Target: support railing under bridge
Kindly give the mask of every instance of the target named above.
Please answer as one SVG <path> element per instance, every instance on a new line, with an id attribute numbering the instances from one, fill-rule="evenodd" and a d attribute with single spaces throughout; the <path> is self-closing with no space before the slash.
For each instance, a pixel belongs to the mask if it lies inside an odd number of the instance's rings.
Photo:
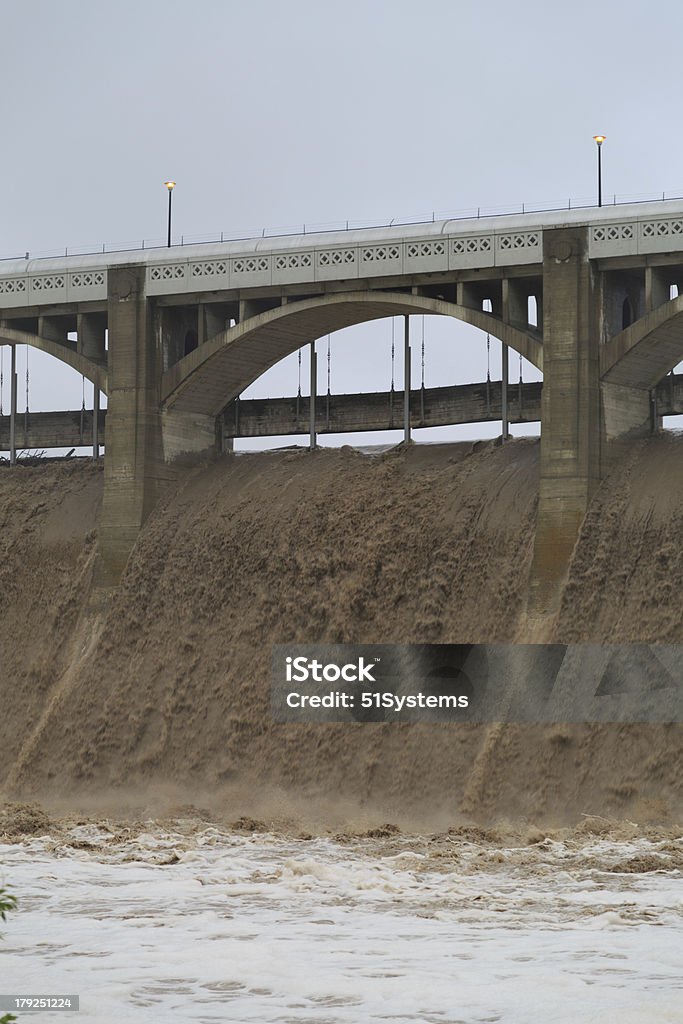
<path id="1" fill-rule="evenodd" d="M 412 428 L 447 426 L 500 420 L 502 415 L 502 383 L 498 381 L 437 388 L 412 389 L 410 395 L 410 420 Z M 315 406 L 316 432 L 322 434 L 404 429 L 404 391 L 387 392 L 338 395 L 318 394 Z M 237 400 L 224 413 L 224 431 L 226 439 L 301 434 L 310 432 L 310 396 Z M 508 415 L 510 423 L 528 423 L 540 420 L 541 382 L 508 385 Z"/>
<path id="2" fill-rule="evenodd" d="M 500 421 L 502 412 L 502 381 L 494 381 L 454 386 L 411 390 L 410 399 L 411 427 L 417 428 Z M 403 429 L 403 391 L 397 391 L 342 395 L 318 395 L 316 405 L 316 431 L 321 434 Z M 224 435 L 226 439 L 308 434 L 310 429 L 310 400 L 308 395 L 265 399 L 239 399 L 230 404 L 224 415 Z M 17 450 L 90 448 L 92 444 L 93 424 L 91 411 L 19 412 L 16 427 Z M 512 425 L 540 421 L 542 382 L 510 383 L 508 389 L 508 417 Z M 683 415 L 683 374 L 669 374 L 655 390 L 655 416 Z M 0 451 L 10 451 L 10 416 L 0 416 Z M 99 410 L 99 442 L 106 446 L 106 410 Z"/>
<path id="3" fill-rule="evenodd" d="M 87 447 L 92 450 L 95 435 L 99 446 L 105 445 L 106 410 L 100 408 L 98 418 L 98 430 L 96 436 L 93 430 L 93 410 L 84 410 L 17 413 L 15 427 L 15 443 L 17 451 Z M 0 416 L 0 451 L 10 451 L 11 443 L 11 416 Z"/>

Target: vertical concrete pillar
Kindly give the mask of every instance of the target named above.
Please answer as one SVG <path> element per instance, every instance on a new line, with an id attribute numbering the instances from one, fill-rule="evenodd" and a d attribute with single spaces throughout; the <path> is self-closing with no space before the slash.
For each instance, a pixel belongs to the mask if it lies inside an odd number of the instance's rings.
<path id="1" fill-rule="evenodd" d="M 602 415 L 601 430 L 601 470 L 603 475 L 629 442 L 637 437 L 646 435 L 661 427 L 661 417 L 653 410 L 650 390 L 602 382 L 601 387 L 601 411 Z"/>
<path id="2" fill-rule="evenodd" d="M 510 437 L 509 428 L 508 390 L 509 382 L 509 348 L 506 344 L 502 344 L 502 371 L 501 394 L 501 421 L 502 441 L 504 442 Z"/>
<path id="3" fill-rule="evenodd" d="M 16 424 L 17 402 L 17 384 L 16 361 L 16 345 L 11 345 L 11 367 L 10 390 L 10 465 L 14 466 L 16 463 Z"/>
<path id="4" fill-rule="evenodd" d="M 195 349 L 199 342 L 200 335 L 199 331 L 201 318 L 197 307 L 165 306 L 157 306 L 154 329 L 160 346 L 162 365 L 164 371 Z"/>
<path id="5" fill-rule="evenodd" d="M 309 416 L 309 447 L 312 452 L 317 446 L 316 421 L 317 378 L 317 357 L 315 347 L 315 342 L 311 342 L 310 347 L 310 393 Z"/>
<path id="6" fill-rule="evenodd" d="M 102 313 L 78 313 L 77 318 L 77 349 L 79 353 L 96 362 L 102 362 L 106 361 L 105 344 L 106 316 Z"/>
<path id="7" fill-rule="evenodd" d="M 93 419 L 92 423 L 93 429 L 93 460 L 99 460 L 100 436 L 99 430 L 100 408 L 100 391 L 99 382 L 95 382 L 93 388 Z"/>
<path id="8" fill-rule="evenodd" d="M 144 291 L 144 267 L 118 267 L 109 270 L 108 324 L 109 356 L 109 393 L 107 417 L 107 455 L 105 461 L 105 483 L 100 525 L 100 558 L 97 577 L 101 586 L 114 585 L 120 578 L 141 526 L 156 502 L 163 471 L 159 401 L 159 353 L 153 334 L 150 307 Z"/>
<path id="9" fill-rule="evenodd" d="M 480 291 L 477 285 L 471 282 L 462 280 L 457 282 L 456 289 L 456 301 L 458 305 L 473 309 L 481 309 L 481 296 Z"/>
<path id="10" fill-rule="evenodd" d="M 411 439 L 410 405 L 411 383 L 411 358 L 410 335 L 410 318 L 406 315 L 404 318 L 404 442 L 408 443 Z"/>
<path id="11" fill-rule="evenodd" d="M 279 299 L 260 299 L 240 299 L 238 310 L 238 320 L 241 324 L 246 320 L 270 309 L 275 308 L 281 304 Z"/>
<path id="12" fill-rule="evenodd" d="M 587 505 L 600 479 L 600 443 L 601 439 L 599 358 L 600 306 L 588 257 L 588 237 L 586 227 L 572 227 L 544 231 L 543 244 L 543 298 L 544 348 L 539 505 L 531 584 L 531 610 L 536 613 L 553 612 L 557 606 L 570 558 Z"/>
<path id="13" fill-rule="evenodd" d="M 529 292 L 525 280 L 505 278 L 502 282 L 502 315 L 505 322 L 526 327 L 528 322 L 528 300 Z"/>
<path id="14" fill-rule="evenodd" d="M 206 304 L 200 304 L 198 308 L 198 335 L 199 346 L 201 345 L 224 331 L 226 324 L 226 317 L 210 305 Z"/>
<path id="15" fill-rule="evenodd" d="M 38 319 L 38 334 L 44 338 L 65 344 L 68 344 L 68 325 L 67 321 L 64 317 L 41 315 Z"/>
<path id="16" fill-rule="evenodd" d="M 650 312 L 666 302 L 670 299 L 671 272 L 663 268 L 648 266 L 645 270 L 645 302 L 646 312 Z"/>

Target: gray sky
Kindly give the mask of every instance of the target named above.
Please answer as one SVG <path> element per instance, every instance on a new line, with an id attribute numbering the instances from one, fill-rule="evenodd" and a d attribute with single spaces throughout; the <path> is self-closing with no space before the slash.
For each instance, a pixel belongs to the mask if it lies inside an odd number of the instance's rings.
<path id="1" fill-rule="evenodd" d="M 473 209 L 590 199 L 595 191 L 595 133 L 604 132 L 604 187 L 607 195 L 683 194 L 683 140 L 671 127 L 681 89 L 680 50 L 683 8 L 670 2 L 576 2 L 563 6 L 537 0 L 343 0 L 144 0 L 103 3 L 98 0 L 35 0 L 29 5 L 0 0 L 0 83 L 3 95 L 0 256 L 164 238 L 167 177 L 174 177 L 174 236 L 199 239 L 235 230 L 339 224 L 346 220 L 376 222 Z M 335 391 L 372 390 L 389 386 L 390 323 L 350 329 L 332 338 L 332 386 Z M 460 324 L 427 321 L 427 386 L 485 377 L 485 341 L 479 333 Z M 81 406 L 81 378 L 30 352 L 32 409 Z M 252 387 L 252 394 L 292 393 L 298 381 L 294 356 Z M 324 346 L 321 342 L 321 387 L 326 388 Z M 412 377 L 419 383 L 419 352 Z"/>

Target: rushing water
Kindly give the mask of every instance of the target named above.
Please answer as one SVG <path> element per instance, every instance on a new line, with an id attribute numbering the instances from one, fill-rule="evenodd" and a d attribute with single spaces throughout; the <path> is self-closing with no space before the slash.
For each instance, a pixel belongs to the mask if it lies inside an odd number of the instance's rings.
<path id="1" fill-rule="evenodd" d="M 460 836 L 298 839 L 269 834 L 245 835 L 207 826 L 149 824 L 128 830 L 101 821 L 0 847 L 4 878 L 20 899 L 20 909 L 8 917 L 0 952 L 1 992 L 80 994 L 80 1013 L 39 1012 L 21 1020 L 123 1022 L 213 1022 L 317 1024 L 530 1022 L 653 1024 L 683 1021 L 683 894 L 680 869 L 683 839 L 586 835 L 501 845 Z"/>

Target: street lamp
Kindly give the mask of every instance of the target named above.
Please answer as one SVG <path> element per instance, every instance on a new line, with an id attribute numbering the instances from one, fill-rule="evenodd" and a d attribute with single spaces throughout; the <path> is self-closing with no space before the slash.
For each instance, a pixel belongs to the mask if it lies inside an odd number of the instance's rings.
<path id="1" fill-rule="evenodd" d="M 172 191 L 176 184 L 176 181 L 169 180 L 164 183 L 168 191 L 168 215 L 167 246 L 171 248 L 171 229 L 172 207 Z"/>
<path id="2" fill-rule="evenodd" d="M 593 138 L 597 145 L 598 163 L 598 207 L 602 207 L 602 176 L 601 153 L 601 148 L 606 137 L 603 135 L 595 135 Z"/>

